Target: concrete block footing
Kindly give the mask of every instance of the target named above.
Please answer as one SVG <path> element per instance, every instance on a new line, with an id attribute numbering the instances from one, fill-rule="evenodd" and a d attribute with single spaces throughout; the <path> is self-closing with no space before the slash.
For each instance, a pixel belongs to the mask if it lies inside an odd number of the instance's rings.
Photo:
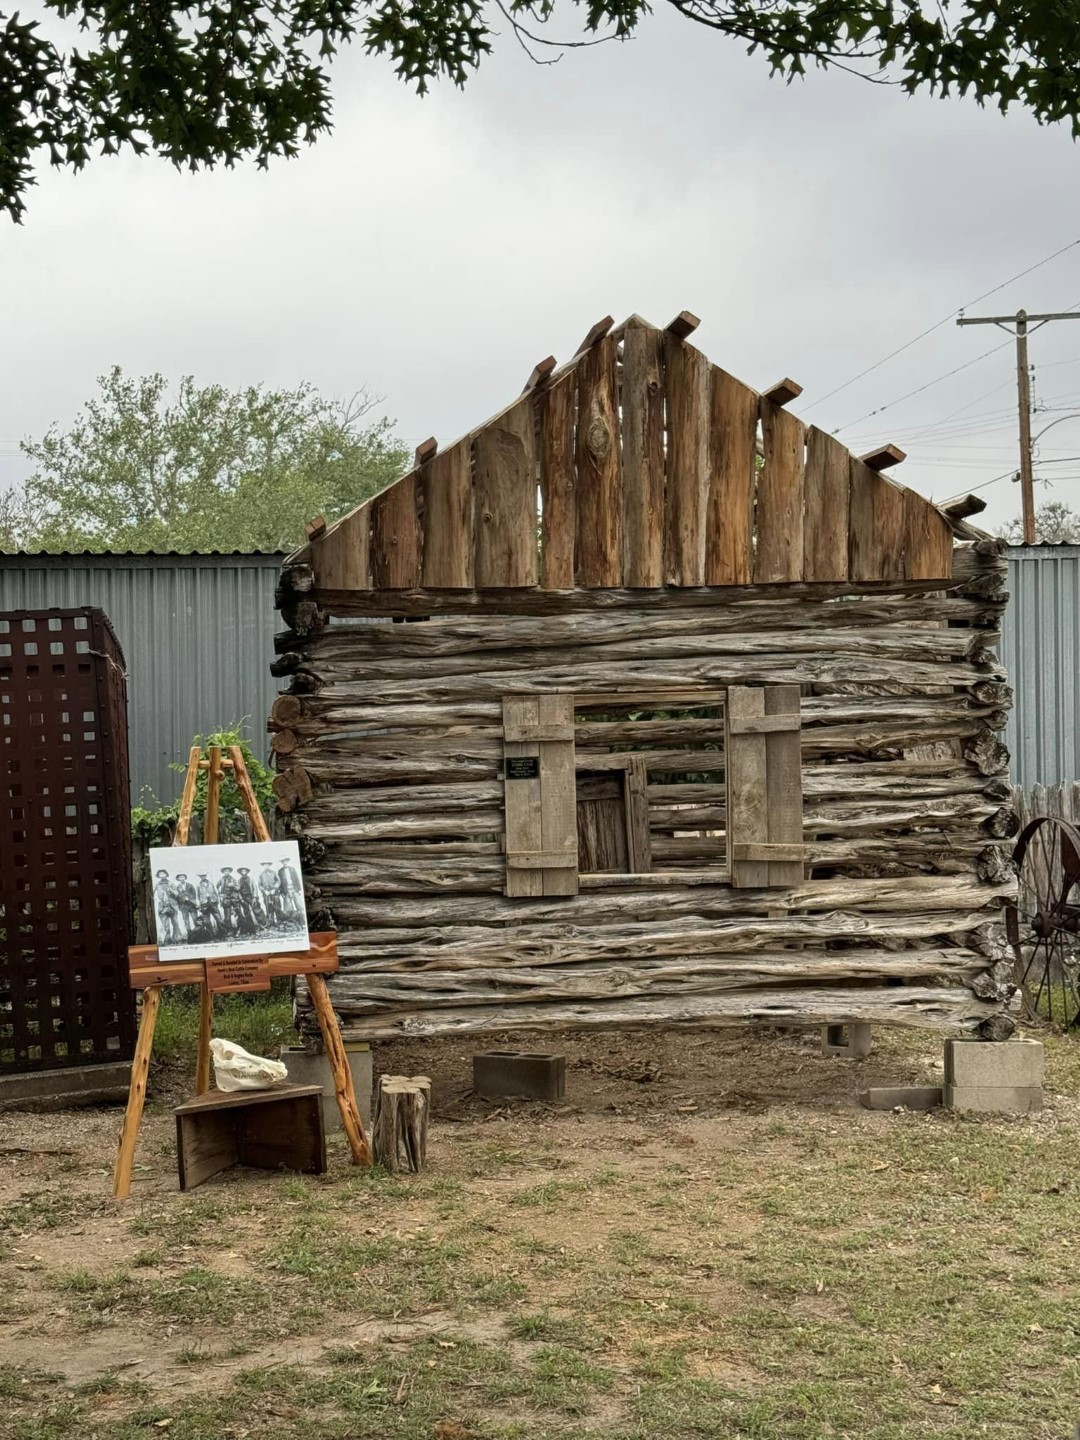
<path id="1" fill-rule="evenodd" d="M 484 1052 L 473 1056 L 473 1089 L 478 1095 L 488 1098 L 520 1097 L 553 1101 L 561 1100 L 565 1094 L 565 1056 L 555 1054 L 518 1052 Z"/>
<path id="2" fill-rule="evenodd" d="M 872 1051 L 872 1029 L 870 1023 L 855 1023 L 841 1024 L 823 1025 L 821 1035 L 821 1051 L 824 1056 L 839 1056 L 858 1059 L 867 1057 Z"/>
<path id="3" fill-rule="evenodd" d="M 998 1042 L 969 1039 L 950 1039 L 945 1044 L 944 1085 L 946 1105 L 953 1109 L 991 1113 L 1025 1114 L 1041 1108 L 1045 1060 L 1043 1042 L 1031 1039 L 1013 1039 Z"/>
<path id="4" fill-rule="evenodd" d="M 21 1074 L 0 1074 L 0 1111 L 26 1110 L 31 1111 L 54 1110 L 101 1104 L 125 1103 L 129 1093 L 131 1070 L 130 1060 L 56 1068 Z"/>
<path id="5" fill-rule="evenodd" d="M 328 1058 L 324 1051 L 312 1053 L 300 1047 L 282 1049 L 280 1057 L 287 1068 L 289 1080 L 295 1083 L 321 1085 L 324 1091 L 322 1104 L 325 1129 L 329 1132 L 340 1130 L 342 1125 Z M 365 1128 L 370 1132 L 373 1080 L 373 1058 L 369 1043 L 345 1041 L 345 1049 L 352 1075 L 357 1101 Z"/>
<path id="6" fill-rule="evenodd" d="M 860 1105 L 871 1110 L 895 1110 L 901 1108 L 913 1111 L 927 1111 L 940 1107 L 943 1103 L 943 1088 L 939 1086 L 902 1086 L 872 1087 L 857 1094 Z"/>

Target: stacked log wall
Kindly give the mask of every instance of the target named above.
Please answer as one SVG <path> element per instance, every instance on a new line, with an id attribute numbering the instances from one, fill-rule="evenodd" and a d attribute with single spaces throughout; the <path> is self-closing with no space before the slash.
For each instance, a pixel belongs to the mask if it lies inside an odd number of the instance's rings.
<path id="1" fill-rule="evenodd" d="M 338 929 L 342 968 L 331 989 L 348 1034 L 356 1038 L 589 1024 L 870 1021 L 1007 1030 L 1012 981 L 996 920 L 1012 881 L 1005 843 L 1016 827 L 1000 740 L 1010 693 L 995 653 L 1005 567 L 995 543 L 982 542 L 957 552 L 954 580 L 931 589 L 881 585 L 854 597 L 832 586 L 758 586 L 728 590 L 367 592 L 320 595 L 300 566 L 285 576 L 283 608 L 293 627 L 280 638 L 279 672 L 293 677 L 272 718 L 281 805 L 302 846 L 313 923 Z M 505 898 L 502 850 L 502 697 L 570 691 L 582 709 L 694 693 L 704 706 L 731 684 L 800 684 L 806 881 L 788 890 L 732 890 L 719 875 L 724 817 L 713 720 L 647 721 L 652 875 L 582 876 L 577 897 Z M 579 767 L 607 752 L 614 730 L 579 718 L 574 739 Z M 691 796 L 666 783 L 665 773 L 699 769 L 710 776 Z M 676 806 L 689 798 L 701 809 L 700 831 L 680 835 Z"/>

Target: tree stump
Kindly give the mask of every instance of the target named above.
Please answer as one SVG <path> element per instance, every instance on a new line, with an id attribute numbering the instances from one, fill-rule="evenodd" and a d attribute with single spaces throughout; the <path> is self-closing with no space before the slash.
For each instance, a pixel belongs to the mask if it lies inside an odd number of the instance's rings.
<path id="1" fill-rule="evenodd" d="M 372 1140 L 375 1158 L 389 1173 L 409 1172 L 419 1173 L 425 1165 L 431 1082 L 427 1076 L 382 1075 L 376 1092 L 372 1128 Z"/>

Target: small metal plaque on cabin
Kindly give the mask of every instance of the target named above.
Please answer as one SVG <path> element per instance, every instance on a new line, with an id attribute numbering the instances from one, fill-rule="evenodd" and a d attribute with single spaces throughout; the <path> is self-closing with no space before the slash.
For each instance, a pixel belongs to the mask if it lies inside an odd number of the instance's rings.
<path id="1" fill-rule="evenodd" d="M 515 757 L 505 759 L 505 776 L 507 780 L 528 779 L 538 779 L 540 773 L 538 757 Z"/>

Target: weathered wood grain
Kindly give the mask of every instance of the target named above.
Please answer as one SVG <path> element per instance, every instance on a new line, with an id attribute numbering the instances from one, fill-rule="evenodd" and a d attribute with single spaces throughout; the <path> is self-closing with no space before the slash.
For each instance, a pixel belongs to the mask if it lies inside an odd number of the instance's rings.
<path id="1" fill-rule="evenodd" d="M 538 579 L 537 476 L 532 403 L 527 397 L 476 433 L 473 438 L 475 474 L 474 540 L 475 548 L 475 584 L 480 587 L 534 586 Z"/>
<path id="2" fill-rule="evenodd" d="M 706 357 L 694 347 L 668 333 L 664 345 L 664 379 L 668 432 L 664 576 L 666 583 L 679 587 L 704 584 L 709 466 L 710 366 Z"/>
<path id="3" fill-rule="evenodd" d="M 782 408 L 762 398 L 761 411 L 763 457 L 757 485 L 756 522 L 756 549 L 754 559 L 754 579 L 758 584 L 797 581 L 803 579 L 803 511 L 805 426 L 798 419 Z"/>
<path id="4" fill-rule="evenodd" d="M 663 332 L 641 325 L 627 328 L 623 343 L 622 402 L 622 445 L 625 503 L 623 583 L 629 587 L 656 588 L 664 583 L 665 490 Z"/>
<path id="5" fill-rule="evenodd" d="M 433 457 L 421 470 L 421 485 L 424 511 L 422 571 L 421 582 L 424 587 L 456 589 L 469 588 L 475 583 L 473 495 L 470 442 L 466 438 Z"/>
<path id="6" fill-rule="evenodd" d="M 904 578 L 906 565 L 905 544 L 905 503 L 903 490 L 853 457 L 850 466 L 849 574 L 853 581 L 892 581 Z"/>
<path id="7" fill-rule="evenodd" d="M 710 479 L 705 542 L 704 583 L 711 586 L 739 586 L 752 581 L 754 504 L 757 463 L 756 459 L 759 398 L 757 393 L 714 365 L 710 377 L 709 468 Z"/>
<path id="8" fill-rule="evenodd" d="M 417 476 L 411 472 L 372 500 L 371 568 L 372 584 L 378 588 L 395 589 L 414 587 L 419 583 L 421 543 L 418 510 Z"/>
<path id="9" fill-rule="evenodd" d="M 577 506 L 576 575 L 578 585 L 587 588 L 622 586 L 623 482 L 617 402 L 615 342 L 607 336 L 581 355 L 577 363 L 578 403 L 576 436 Z"/>
<path id="10" fill-rule="evenodd" d="M 576 419 L 577 379 L 572 371 L 541 391 L 535 400 L 539 449 L 540 502 L 542 511 L 541 586 L 547 590 L 573 590 L 575 581 L 576 520 L 577 514 L 574 433 Z"/>
<path id="11" fill-rule="evenodd" d="M 803 579 L 810 582 L 843 580 L 848 577 L 850 466 L 850 455 L 846 448 L 831 436 L 811 426 L 807 433 L 804 491 L 805 495 L 803 541 Z"/>

